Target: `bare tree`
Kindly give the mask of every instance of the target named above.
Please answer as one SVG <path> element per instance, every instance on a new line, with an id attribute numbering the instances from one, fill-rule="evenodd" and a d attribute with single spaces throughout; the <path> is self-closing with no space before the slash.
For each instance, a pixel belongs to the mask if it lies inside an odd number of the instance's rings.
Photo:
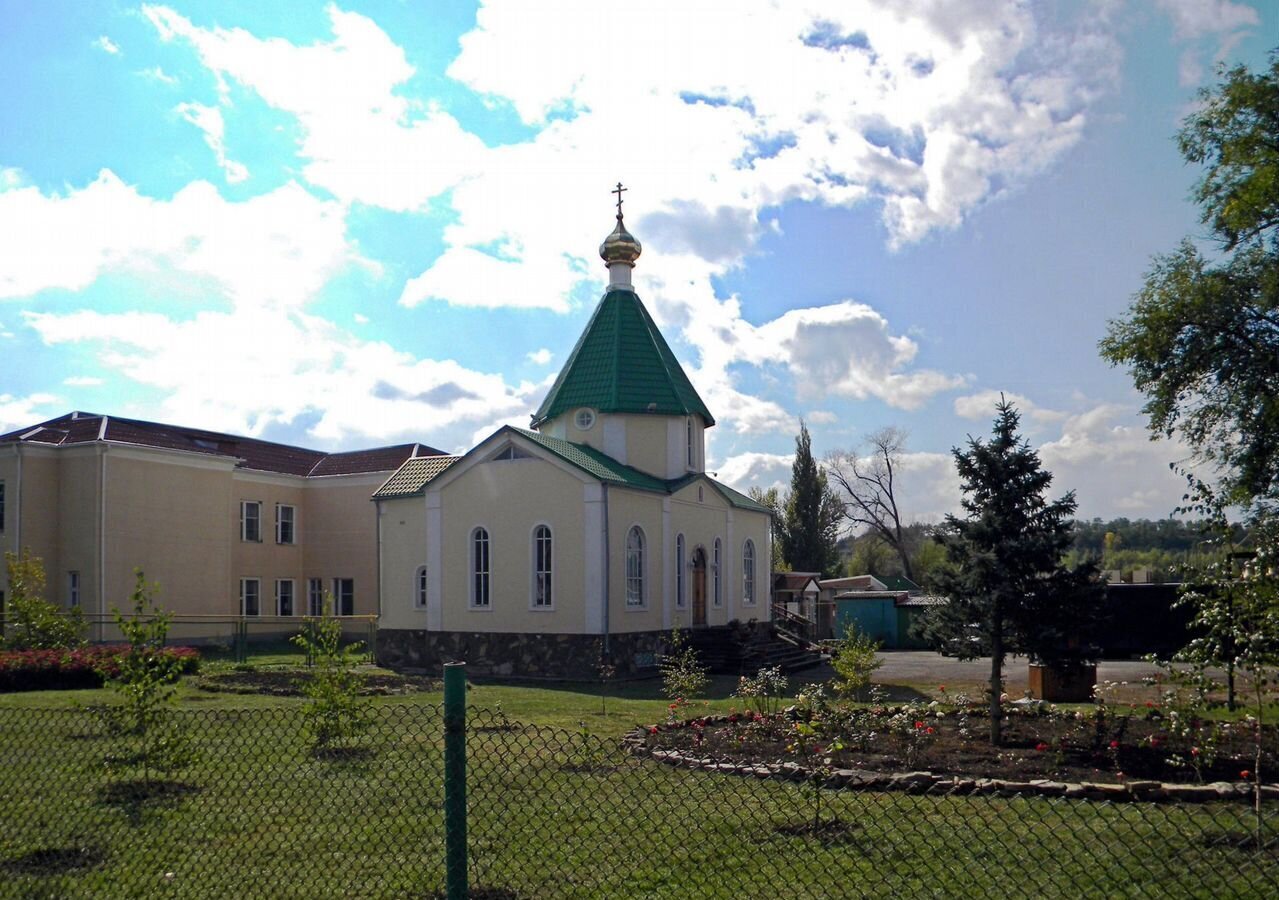
<path id="1" fill-rule="evenodd" d="M 854 529 L 865 528 L 893 550 L 900 560 L 903 574 L 913 581 L 915 575 L 909 548 L 911 535 L 903 522 L 896 494 L 896 477 L 906 445 L 907 433 L 896 427 L 885 427 L 869 435 L 863 443 L 867 455 L 862 456 L 854 451 L 834 451 L 828 460 L 830 476 L 842 491 L 846 517 Z"/>

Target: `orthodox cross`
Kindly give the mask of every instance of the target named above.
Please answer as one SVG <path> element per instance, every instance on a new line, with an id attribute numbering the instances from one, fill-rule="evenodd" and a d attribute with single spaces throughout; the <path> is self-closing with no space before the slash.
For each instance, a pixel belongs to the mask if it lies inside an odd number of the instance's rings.
<path id="1" fill-rule="evenodd" d="M 622 217 L 622 207 L 623 199 L 621 194 L 628 189 L 623 187 L 621 182 L 617 182 L 617 187 L 610 192 L 617 195 L 617 215 L 619 219 Z"/>

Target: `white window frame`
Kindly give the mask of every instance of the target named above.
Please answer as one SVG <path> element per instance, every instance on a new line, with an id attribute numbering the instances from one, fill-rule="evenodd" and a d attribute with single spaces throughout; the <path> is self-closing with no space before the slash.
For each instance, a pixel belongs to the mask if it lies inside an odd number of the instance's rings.
<path id="1" fill-rule="evenodd" d="M 261 613 L 261 578 L 240 578 L 240 615 L 247 617 L 259 617 Z M 256 610 L 249 613 L 248 596 L 248 585 L 253 585 Z"/>
<path id="2" fill-rule="evenodd" d="M 68 580 L 68 604 L 70 608 L 78 608 L 81 603 L 81 597 L 80 590 L 81 584 L 79 571 L 72 570 L 67 572 Z"/>
<path id="3" fill-rule="evenodd" d="M 413 597 L 413 608 L 419 610 L 423 610 L 427 608 L 428 602 L 428 590 L 427 567 L 425 564 L 417 568 L 414 575 L 413 589 L 412 593 Z"/>
<path id="4" fill-rule="evenodd" d="M 333 586 L 334 610 L 334 616 L 355 615 L 355 597 L 354 578 L 342 577 L 334 577 L 332 582 Z M 344 582 L 350 583 L 350 612 L 343 612 L 342 600 L 343 596 L 342 586 Z"/>
<path id="5" fill-rule="evenodd" d="M 713 583 L 712 606 L 721 609 L 723 602 L 721 567 L 722 559 L 722 546 L 720 537 L 716 537 L 713 546 L 713 562 L 712 567 Z"/>
<path id="6" fill-rule="evenodd" d="M 240 537 L 242 542 L 249 542 L 262 543 L 261 517 L 262 511 L 262 502 L 253 500 L 240 500 Z M 256 533 L 254 537 L 249 536 L 249 526 L 250 518 L 248 514 L 250 508 L 255 508 L 255 514 L 253 518 Z"/>
<path id="7" fill-rule="evenodd" d="M 291 504 L 276 503 L 276 543 L 282 545 L 295 545 L 297 541 L 297 507 Z M 288 540 L 284 540 L 284 522 L 282 516 L 284 510 L 289 510 L 289 531 Z"/>
<path id="8" fill-rule="evenodd" d="M 625 605 L 628 610 L 642 610 L 647 608 L 647 580 L 646 576 L 647 558 L 647 541 L 644 530 L 636 523 L 627 532 L 625 548 Z M 632 537 L 638 538 L 637 546 L 632 546 Z"/>
<path id="9" fill-rule="evenodd" d="M 756 578 L 755 565 L 756 559 L 754 541 L 748 538 L 743 544 L 742 557 L 742 573 L 743 579 L 742 592 L 744 605 L 754 606 L 756 602 L 755 597 L 755 586 Z"/>
<path id="10" fill-rule="evenodd" d="M 530 547 L 530 610 L 540 612 L 554 611 L 555 596 L 554 537 L 552 528 L 546 522 L 539 522 L 532 529 Z"/>
<path id="11" fill-rule="evenodd" d="M 468 605 L 471 610 L 483 611 L 492 609 L 492 540 L 490 531 L 484 526 L 475 526 L 468 535 Z"/>
<path id="12" fill-rule="evenodd" d="M 297 609 L 297 600 L 296 585 L 294 579 L 276 579 L 275 586 L 275 597 L 276 615 L 280 617 L 291 617 L 296 615 Z M 286 585 L 288 586 L 289 604 L 290 610 L 286 613 L 283 608 L 284 591 L 281 589 Z"/>
<path id="13" fill-rule="evenodd" d="M 309 616 L 314 617 L 324 616 L 325 611 L 323 578 L 308 578 L 308 594 L 307 599 Z"/>
<path id="14" fill-rule="evenodd" d="M 677 608 L 682 609 L 686 607 L 686 577 L 685 568 L 686 544 L 684 535 L 681 533 L 676 535 L 676 589 L 675 602 Z"/>

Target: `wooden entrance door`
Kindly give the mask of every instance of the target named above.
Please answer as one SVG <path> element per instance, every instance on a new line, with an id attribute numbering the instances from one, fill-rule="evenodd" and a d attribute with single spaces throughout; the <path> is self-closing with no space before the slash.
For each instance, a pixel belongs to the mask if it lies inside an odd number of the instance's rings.
<path id="1" fill-rule="evenodd" d="M 692 622 L 693 626 L 705 626 L 707 622 L 706 589 L 706 555 L 703 547 L 697 547 L 693 554 L 693 574 L 692 585 L 693 591 Z"/>

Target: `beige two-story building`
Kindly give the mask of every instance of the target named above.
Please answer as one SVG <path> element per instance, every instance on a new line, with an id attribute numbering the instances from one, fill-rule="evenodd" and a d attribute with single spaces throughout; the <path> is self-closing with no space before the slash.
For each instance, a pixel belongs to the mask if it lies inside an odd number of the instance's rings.
<path id="1" fill-rule="evenodd" d="M 137 567 L 160 586 L 159 603 L 178 616 L 294 617 L 319 612 L 331 594 L 337 614 L 372 615 L 377 613 L 376 515 L 368 497 L 406 460 L 439 453 L 419 443 L 340 453 L 327 453 L 223 433 L 103 415 L 75 412 L 0 436 L 0 548 L 16 552 L 25 547 L 45 562 L 49 599 L 83 610 L 95 625 L 93 637 L 111 636 L 101 626 L 113 607 L 127 608 Z M 180 636 L 200 636 L 199 630 L 179 620 L 174 633 Z M 0 571 L 0 592 L 8 592 L 7 577 Z"/>

